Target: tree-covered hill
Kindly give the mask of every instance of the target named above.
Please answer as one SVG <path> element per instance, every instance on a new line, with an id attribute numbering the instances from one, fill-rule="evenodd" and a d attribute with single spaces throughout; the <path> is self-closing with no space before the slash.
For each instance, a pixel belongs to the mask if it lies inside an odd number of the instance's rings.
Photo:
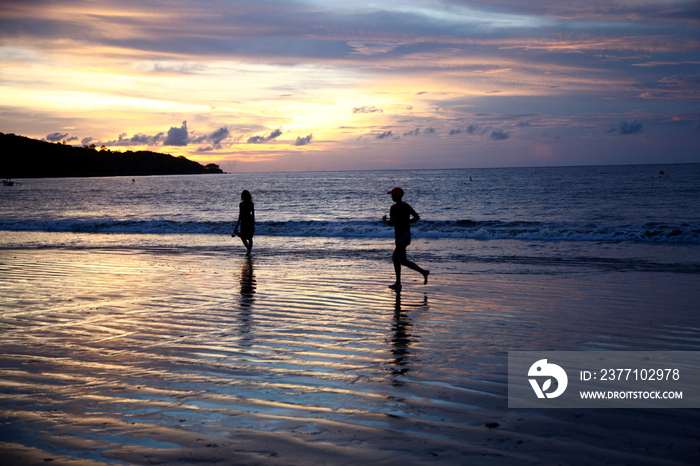
<path id="1" fill-rule="evenodd" d="M 51 143 L 12 134 L 0 133 L 0 178 L 70 177 L 101 176 L 130 176 L 155 175 L 222 173 L 218 165 L 212 164 L 205 166 L 184 157 L 174 157 L 168 154 L 145 151 L 114 152 L 104 148 L 98 149 L 94 147 L 75 147 L 60 143 Z"/>

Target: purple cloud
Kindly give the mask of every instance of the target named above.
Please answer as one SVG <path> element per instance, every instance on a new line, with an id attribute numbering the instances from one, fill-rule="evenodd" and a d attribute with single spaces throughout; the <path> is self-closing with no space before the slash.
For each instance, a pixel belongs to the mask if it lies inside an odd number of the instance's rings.
<path id="1" fill-rule="evenodd" d="M 501 131 L 502 130 L 497 130 L 491 132 L 490 138 L 494 140 L 505 140 L 509 138 L 509 133 Z"/>
<path id="2" fill-rule="evenodd" d="M 53 142 L 57 142 L 67 138 L 70 134 L 71 133 L 66 133 L 55 132 L 48 134 L 45 139 L 48 141 Z"/>
<path id="3" fill-rule="evenodd" d="M 271 133 L 267 136 L 253 136 L 246 141 L 250 144 L 258 144 L 267 142 L 273 140 L 282 135 L 282 129 L 278 128 Z"/>
<path id="4" fill-rule="evenodd" d="M 296 146 L 300 146 L 307 145 L 311 142 L 313 135 L 314 134 L 310 134 L 305 137 L 297 137 L 296 142 L 293 144 Z"/>
<path id="5" fill-rule="evenodd" d="M 187 122 L 183 121 L 182 127 L 172 127 L 168 130 L 167 137 L 163 145 L 170 146 L 186 146 L 189 141 L 189 134 L 187 128 Z"/>

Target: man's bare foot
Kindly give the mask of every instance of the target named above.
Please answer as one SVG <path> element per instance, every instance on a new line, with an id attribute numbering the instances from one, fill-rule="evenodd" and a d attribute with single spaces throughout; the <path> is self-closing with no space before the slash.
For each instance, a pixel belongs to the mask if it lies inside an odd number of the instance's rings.
<path id="1" fill-rule="evenodd" d="M 393 289 L 397 291 L 400 291 L 402 287 L 403 286 L 399 283 L 395 283 L 391 285 L 389 285 L 389 288 Z"/>
<path id="2" fill-rule="evenodd" d="M 430 271 L 429 270 L 425 270 L 425 273 L 423 274 L 424 280 L 424 284 L 427 284 L 428 282 L 428 276 L 430 273 Z"/>

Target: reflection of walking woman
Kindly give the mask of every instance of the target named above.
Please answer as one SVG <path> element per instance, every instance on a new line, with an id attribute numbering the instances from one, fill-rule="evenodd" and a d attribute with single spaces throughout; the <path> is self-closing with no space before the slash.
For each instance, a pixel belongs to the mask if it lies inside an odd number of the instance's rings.
<path id="1" fill-rule="evenodd" d="M 244 190 L 241 194 L 241 201 L 239 205 L 239 215 L 238 220 L 234 229 L 234 236 L 239 236 L 247 250 L 247 255 L 250 255 L 253 245 L 253 237 L 255 229 L 255 224 L 254 205 L 252 201 L 252 196 L 248 190 Z"/>

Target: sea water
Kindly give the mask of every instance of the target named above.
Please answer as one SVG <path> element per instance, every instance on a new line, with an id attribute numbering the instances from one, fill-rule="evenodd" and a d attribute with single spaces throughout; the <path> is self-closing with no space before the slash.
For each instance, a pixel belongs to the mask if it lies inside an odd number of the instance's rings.
<path id="1" fill-rule="evenodd" d="M 70 441 L 72 457 L 102 458 L 99 452 L 129 451 L 151 432 L 154 447 L 171 446 L 158 426 L 196 433 L 206 447 L 229 444 L 241 435 L 264 432 L 312 445 L 337 445 L 361 455 L 411 453 L 445 464 L 461 464 L 476 456 L 576 463 L 584 451 L 594 464 L 624 455 L 691 463 L 697 457 L 697 418 L 692 410 L 525 411 L 507 409 L 507 352 L 533 350 L 697 351 L 699 346 L 697 278 L 700 271 L 700 165 L 250 174 L 121 178 L 30 179 L 0 190 L 0 304 L 4 388 L 0 391 L 10 412 L 0 434 L 9 443 L 43 442 L 59 454 Z M 404 272 L 402 294 L 391 291 L 393 231 L 380 221 L 392 204 L 388 191 L 399 185 L 422 220 L 414 224 L 409 257 L 432 272 L 427 287 L 416 272 Z M 253 258 L 246 258 L 240 239 L 231 237 L 242 189 L 252 191 L 257 223 Z M 551 443 L 552 425 L 560 433 L 558 443 Z M 79 450 L 85 437 L 90 452 Z"/>
<path id="2" fill-rule="evenodd" d="M 404 200 L 418 212 L 422 220 L 412 225 L 413 243 L 408 252 L 421 262 L 470 273 L 560 273 L 597 270 L 637 270 L 700 273 L 700 164 L 527 168 L 234 174 L 139 177 L 21 179 L 17 185 L 0 189 L 0 248 L 96 248 L 127 249 L 170 248 L 184 251 L 222 253 L 241 249 L 240 241 L 230 237 L 238 214 L 241 190 L 252 192 L 256 216 L 255 252 L 266 255 L 305 257 L 352 257 L 372 262 L 385 260 L 392 247 L 393 231 L 380 221 L 393 203 L 387 192 L 397 185 L 405 190 Z"/>

